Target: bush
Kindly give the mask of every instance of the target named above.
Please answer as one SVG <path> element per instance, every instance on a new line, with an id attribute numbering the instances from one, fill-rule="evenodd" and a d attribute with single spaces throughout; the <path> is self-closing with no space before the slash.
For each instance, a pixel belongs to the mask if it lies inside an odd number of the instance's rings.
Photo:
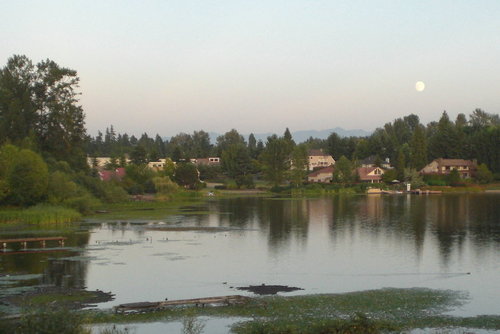
<path id="1" fill-rule="evenodd" d="M 93 211 L 101 204 L 99 200 L 87 193 L 88 194 L 82 194 L 81 196 L 69 198 L 62 202 L 63 205 L 68 207 L 74 209 L 83 214 L 87 214 Z"/>
<path id="2" fill-rule="evenodd" d="M 60 333 L 69 334 L 90 334 L 90 330 L 84 328 L 82 318 L 79 314 L 64 309 L 58 310 L 43 310 L 31 311 L 23 315 L 14 333 L 17 334 L 62 334 Z"/>
<path id="3" fill-rule="evenodd" d="M 105 202 L 110 203 L 114 203 L 126 201 L 128 199 L 128 195 L 127 193 L 122 187 L 115 183 L 116 182 L 110 181 L 112 182 L 102 182 L 102 195 L 101 199 Z"/>
<path id="4" fill-rule="evenodd" d="M 157 194 L 165 195 L 169 195 L 174 193 L 178 191 L 179 190 L 179 186 L 175 183 L 167 176 L 161 176 L 153 178 L 153 182 L 155 186 L 155 190 Z"/>
<path id="5" fill-rule="evenodd" d="M 483 184 L 492 182 L 494 178 L 492 173 L 485 164 L 480 164 L 477 169 L 477 171 L 475 177 L 478 182 Z"/>

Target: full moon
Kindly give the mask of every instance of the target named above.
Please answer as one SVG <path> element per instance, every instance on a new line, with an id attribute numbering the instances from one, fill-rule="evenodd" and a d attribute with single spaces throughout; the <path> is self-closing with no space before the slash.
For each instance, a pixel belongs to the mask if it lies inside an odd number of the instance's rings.
<path id="1" fill-rule="evenodd" d="M 416 81 L 415 87 L 416 91 L 421 92 L 425 89 L 425 85 L 424 82 L 420 81 L 419 81 L 417 83 Z"/>

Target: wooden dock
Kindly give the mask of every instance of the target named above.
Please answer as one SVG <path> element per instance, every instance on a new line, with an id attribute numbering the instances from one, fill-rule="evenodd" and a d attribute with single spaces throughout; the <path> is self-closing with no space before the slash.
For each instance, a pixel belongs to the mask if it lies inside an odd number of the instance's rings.
<path id="1" fill-rule="evenodd" d="M 177 300 L 156 302 L 142 302 L 121 304 L 113 308 L 117 313 L 134 312 L 140 312 L 155 311 L 175 306 L 187 306 L 191 305 L 204 307 L 208 305 L 219 305 L 217 306 L 226 305 L 226 306 L 233 305 L 244 304 L 250 301 L 250 297 L 238 295 L 231 295 L 227 296 L 223 296 L 202 298 Z"/>
<path id="2" fill-rule="evenodd" d="M 68 238 L 59 236 L 57 237 L 41 237 L 27 238 L 5 239 L 0 239 L 0 243 L 2 246 L 3 250 L 5 250 L 7 246 L 7 244 L 12 243 L 19 243 L 22 245 L 23 249 L 27 249 L 27 244 L 33 242 L 39 242 L 41 246 L 41 247 L 45 248 L 47 240 L 48 241 L 58 241 L 58 242 L 60 246 L 64 246 L 64 241 Z"/>

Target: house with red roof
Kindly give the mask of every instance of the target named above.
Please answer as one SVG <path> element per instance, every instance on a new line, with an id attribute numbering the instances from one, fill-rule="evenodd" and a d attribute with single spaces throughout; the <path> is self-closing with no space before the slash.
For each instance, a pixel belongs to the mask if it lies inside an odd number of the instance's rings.
<path id="1" fill-rule="evenodd" d="M 378 167 L 360 167 L 356 169 L 356 171 L 361 182 L 375 183 L 380 183 L 382 180 L 382 175 L 384 174 L 384 170 L 382 168 Z"/>
<path id="2" fill-rule="evenodd" d="M 308 182 L 319 183 L 329 183 L 332 181 L 333 177 L 334 168 L 333 166 L 329 166 L 321 169 L 318 169 L 308 175 L 307 180 L 308 178 Z"/>
<path id="3" fill-rule="evenodd" d="M 125 168 L 120 167 L 114 170 L 103 170 L 98 172 L 99 176 L 102 181 L 113 181 L 111 180 L 121 181 L 126 174 Z"/>

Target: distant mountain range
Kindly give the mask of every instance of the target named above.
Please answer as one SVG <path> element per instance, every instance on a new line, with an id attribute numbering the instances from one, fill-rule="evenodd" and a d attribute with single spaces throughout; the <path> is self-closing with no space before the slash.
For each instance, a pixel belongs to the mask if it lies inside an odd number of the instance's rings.
<path id="1" fill-rule="evenodd" d="M 337 133 L 340 137 L 359 136 L 369 136 L 372 132 L 360 129 L 355 129 L 347 130 L 340 127 L 337 127 L 332 129 L 318 130 L 308 130 L 292 131 L 291 133 L 293 138 L 296 143 L 300 143 L 305 141 L 311 137 L 321 139 L 325 139 L 333 132 Z M 273 133 L 254 133 L 255 138 L 264 142 L 267 140 L 267 137 L 273 135 Z M 217 137 L 221 136 L 222 134 L 214 132 L 209 132 L 210 140 L 212 144 L 216 144 Z M 247 141 L 249 134 L 242 134 Z M 170 140 L 171 137 L 165 137 L 162 139 Z M 282 136 L 284 132 L 283 133 L 279 133 L 276 135 Z"/>

